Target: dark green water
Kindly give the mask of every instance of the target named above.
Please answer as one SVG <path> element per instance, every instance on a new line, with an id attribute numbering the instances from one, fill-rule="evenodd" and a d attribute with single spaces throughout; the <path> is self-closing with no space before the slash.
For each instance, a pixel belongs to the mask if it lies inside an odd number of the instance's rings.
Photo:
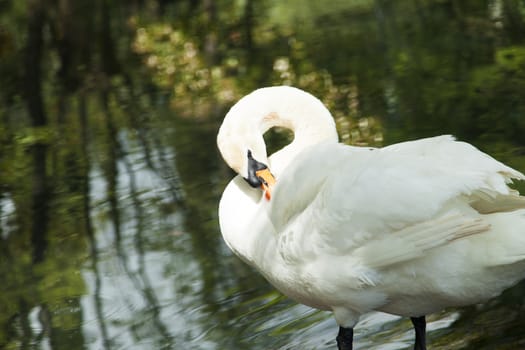
<path id="1" fill-rule="evenodd" d="M 214 138 L 224 113 L 239 97 L 258 87 L 284 83 L 301 87 L 320 97 L 334 114 L 343 142 L 378 146 L 447 132 L 469 142 L 523 172 L 525 168 L 525 2 L 518 0 L 425 0 L 283 1 L 56 0 L 0 1 L 0 277 L 0 349 L 334 349 L 337 326 L 329 314 L 298 305 L 275 291 L 263 278 L 232 255 L 223 242 L 218 228 L 217 207 L 222 190 L 233 174 L 221 161 Z M 488 303 L 429 316 L 429 343 L 432 349 L 525 349 L 525 284 L 521 283 Z M 364 316 L 355 334 L 355 349 L 410 349 L 413 339 L 410 321 L 376 313 Z M 267 137 L 272 150 L 286 142 L 287 135 L 277 131 Z"/>

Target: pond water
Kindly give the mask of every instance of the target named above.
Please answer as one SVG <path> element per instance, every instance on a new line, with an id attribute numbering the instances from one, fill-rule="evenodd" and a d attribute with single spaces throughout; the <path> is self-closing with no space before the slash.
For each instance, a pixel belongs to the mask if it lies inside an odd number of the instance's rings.
<path id="1" fill-rule="evenodd" d="M 3 284 L 0 293 L 0 349 L 334 349 L 337 326 L 330 313 L 314 310 L 282 296 L 257 273 L 232 254 L 221 239 L 216 211 L 221 193 L 233 174 L 221 159 L 215 144 L 216 132 L 227 109 L 243 95 L 260 86 L 286 84 L 302 87 L 320 97 L 333 113 L 342 142 L 376 146 L 432 135 L 452 133 L 521 171 L 525 171 L 525 2 L 516 0 L 466 1 L 331 1 L 217 1 L 63 1 L 47 7 L 43 0 L 2 2 L 0 18 L 0 208 L 0 268 Z M 525 349 L 525 283 L 521 283 L 496 298 L 479 305 L 445 311 L 428 317 L 428 342 L 431 349 Z M 355 330 L 355 349 L 410 349 L 414 341 L 411 321 L 379 312 L 365 315 Z M 289 135 L 278 130 L 266 136 L 272 150 L 289 141 Z M 523 193 L 525 185 L 515 184 Z"/>

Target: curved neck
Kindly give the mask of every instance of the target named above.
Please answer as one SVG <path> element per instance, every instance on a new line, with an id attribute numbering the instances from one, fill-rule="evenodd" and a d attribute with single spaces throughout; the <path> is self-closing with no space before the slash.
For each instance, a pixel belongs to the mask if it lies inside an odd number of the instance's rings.
<path id="1" fill-rule="evenodd" d="M 264 262 L 265 252 L 275 252 L 275 228 L 266 211 L 275 202 L 269 202 L 263 199 L 261 190 L 250 187 L 242 177 L 246 178 L 246 154 L 249 149 L 255 159 L 266 164 L 279 181 L 279 176 L 293 159 L 306 148 L 326 141 L 337 142 L 338 138 L 334 120 L 327 108 L 318 99 L 306 92 L 292 87 L 280 86 L 259 89 L 244 97 L 233 106 L 227 114 L 217 136 L 217 142 L 222 155 L 232 169 L 236 170 L 240 175 L 230 182 L 224 192 L 219 205 L 219 215 L 222 234 L 231 248 L 250 263 L 259 265 Z M 271 127 L 281 127 L 291 129 L 294 134 L 294 139 L 289 145 L 267 158 L 263 135 Z"/>
<path id="2" fill-rule="evenodd" d="M 327 108 L 316 98 L 310 94 L 299 89 L 287 86 L 278 86 L 258 89 L 244 97 L 235 104 L 226 115 L 217 135 L 217 144 L 223 157 L 230 167 L 246 179 L 248 174 L 246 155 L 249 150 L 252 154 L 254 159 L 267 165 L 275 176 L 280 173 L 289 163 L 296 156 L 306 147 L 328 140 L 337 142 L 338 138 L 334 120 Z M 294 139 L 292 143 L 280 150 L 268 160 L 263 134 L 273 126 L 288 128 L 294 132 Z"/>
<path id="3" fill-rule="evenodd" d="M 331 114 L 322 102 L 307 92 L 287 86 L 258 89 L 250 95 L 259 101 L 250 101 L 253 105 L 264 106 L 269 106 L 250 115 L 262 135 L 272 127 L 281 127 L 289 129 L 293 132 L 294 138 L 291 143 L 269 157 L 269 166 L 273 174 L 277 176 L 302 150 L 310 146 L 326 141 L 339 141 L 334 120 Z"/>

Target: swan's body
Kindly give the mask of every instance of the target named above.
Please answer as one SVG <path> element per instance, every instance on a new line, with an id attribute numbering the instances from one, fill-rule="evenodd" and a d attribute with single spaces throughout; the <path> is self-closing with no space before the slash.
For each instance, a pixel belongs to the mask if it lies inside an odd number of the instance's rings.
<path id="1" fill-rule="evenodd" d="M 333 311 L 338 324 L 344 329 L 352 329 L 361 314 L 374 310 L 415 318 L 449 307 L 476 303 L 495 296 L 525 277 L 525 198 L 507 187 L 512 178 L 525 179 L 521 173 L 497 161 L 468 144 L 456 141 L 448 135 L 397 144 L 380 149 L 345 146 L 338 143 L 334 124 L 328 111 L 311 95 L 291 87 L 275 87 L 257 90 L 237 103 L 226 116 L 218 136 L 218 143 L 225 160 L 240 174 L 229 183 L 220 201 L 219 215 L 222 234 L 229 247 L 244 260 L 259 270 L 277 289 L 297 301 L 316 308 Z M 242 159 L 247 150 L 252 151 L 256 160 L 267 165 L 277 179 L 270 201 L 266 200 L 261 190 L 251 187 L 245 180 L 248 165 Z M 262 133 L 274 125 L 294 128 L 295 140 L 274 156 L 266 157 Z M 424 340 L 418 347 L 424 349 Z"/>

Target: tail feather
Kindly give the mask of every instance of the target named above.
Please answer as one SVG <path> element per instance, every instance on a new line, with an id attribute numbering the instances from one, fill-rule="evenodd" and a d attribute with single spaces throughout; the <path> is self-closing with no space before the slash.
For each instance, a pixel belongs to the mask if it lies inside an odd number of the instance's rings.
<path id="1" fill-rule="evenodd" d="M 521 209 L 510 212 L 496 213 L 486 215 L 486 220 L 492 225 L 491 234 L 486 235 L 484 244 L 489 247 L 486 261 L 489 266 L 497 266 L 513 264 L 521 261 L 525 261 L 525 209 Z"/>

